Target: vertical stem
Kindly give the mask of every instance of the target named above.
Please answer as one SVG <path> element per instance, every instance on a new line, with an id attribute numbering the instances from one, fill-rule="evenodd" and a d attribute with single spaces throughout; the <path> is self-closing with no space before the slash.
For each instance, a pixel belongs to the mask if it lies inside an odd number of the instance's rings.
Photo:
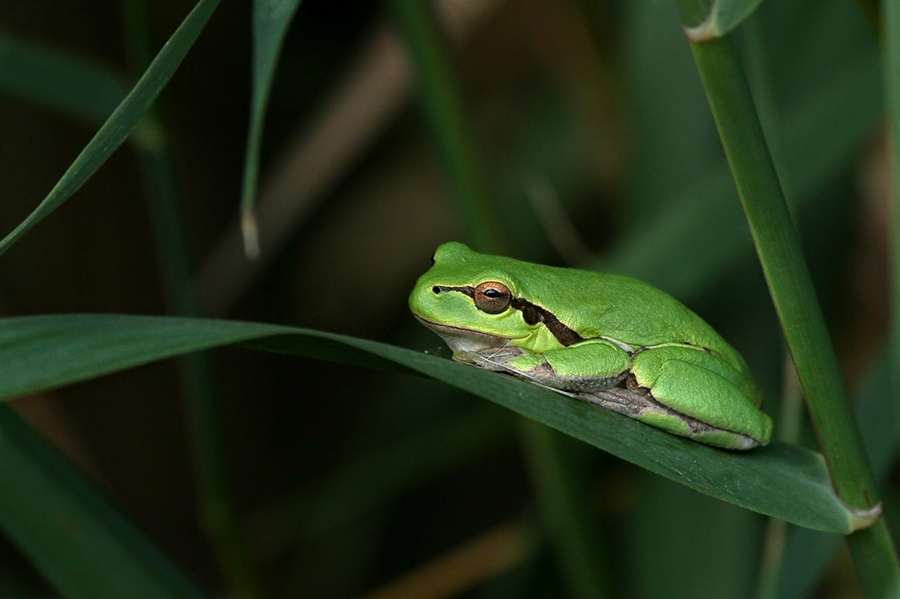
<path id="1" fill-rule="evenodd" d="M 728 37 L 691 45 L 742 202 L 766 278 L 809 404 L 814 425 L 838 492 L 848 504 L 864 510 L 878 502 L 878 497 L 830 339 L 784 198 L 737 54 Z"/>
<path id="2" fill-rule="evenodd" d="M 860 510 L 870 509 L 878 504 L 879 496 L 828 333 L 785 201 L 743 70 L 730 37 L 726 36 L 702 43 L 692 43 L 691 47 L 735 181 L 772 297 L 806 396 L 815 430 L 837 492 L 848 505 Z M 872 528 L 849 535 L 848 540 L 862 586 L 868 595 L 881 596 L 885 589 L 895 589 L 900 577 L 896 556 L 883 518 Z"/>
<path id="3" fill-rule="evenodd" d="M 566 596 L 578 599 L 600 599 L 610 596 L 609 587 L 608 561 L 600 536 L 600 527 L 591 503 L 591 494 L 588 482 L 583 476 L 583 471 L 572 460 L 572 452 L 566 450 L 565 437 L 543 424 L 520 418 L 520 431 L 523 437 L 531 480 L 534 487 L 542 526 L 558 557 L 556 561 L 565 584 Z"/>
<path id="4" fill-rule="evenodd" d="M 891 333 L 889 350 L 891 354 L 892 389 L 895 399 L 900 393 L 900 3 L 893 0 L 882 0 L 882 16 L 884 52 L 884 74 L 889 140 L 888 149 L 891 174 L 890 184 L 891 188 L 889 201 L 891 254 L 889 258 L 891 283 Z M 900 430 L 900 408 L 895 413 L 897 430 Z"/>
<path id="5" fill-rule="evenodd" d="M 894 398 L 893 410 L 895 430 L 900 430 L 900 405 L 896 402 L 900 394 L 900 3 L 895 0 L 883 0 L 881 4 L 883 32 L 882 38 L 884 45 L 884 77 L 889 130 L 888 129 L 891 178 L 890 184 L 891 188 L 889 203 L 891 256 L 889 260 L 891 283 L 891 300 L 890 337 L 888 349 L 889 357 L 890 387 L 888 391 Z M 895 575 L 892 588 L 893 596 L 900 596 L 900 575 Z M 883 543 L 890 543 L 890 539 L 885 531 Z"/>

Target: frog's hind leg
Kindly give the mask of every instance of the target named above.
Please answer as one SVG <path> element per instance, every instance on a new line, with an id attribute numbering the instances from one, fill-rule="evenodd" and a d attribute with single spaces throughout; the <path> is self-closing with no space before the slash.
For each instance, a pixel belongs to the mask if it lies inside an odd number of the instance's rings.
<path id="1" fill-rule="evenodd" d="M 598 405 L 676 435 L 687 437 L 706 444 L 729 449 L 749 449 L 759 446 L 760 442 L 749 436 L 720 429 L 680 413 L 658 402 L 650 392 L 631 390 L 626 387 L 616 387 L 596 392 L 576 394 L 579 398 Z"/>
<path id="2" fill-rule="evenodd" d="M 646 390 L 629 389 L 627 385 L 589 393 L 581 393 L 576 395 L 581 399 L 677 435 L 696 438 L 719 431 L 717 429 L 676 411 L 660 403 Z"/>
<path id="3" fill-rule="evenodd" d="M 766 444 L 771 436 L 772 425 L 769 417 L 757 408 L 757 400 L 743 385 L 737 384 L 728 364 L 710 354 L 696 348 L 684 346 L 671 346 L 645 351 L 635 356 L 633 369 L 626 386 L 633 391 L 649 393 L 656 402 L 677 413 L 709 425 L 712 431 L 701 435 L 690 435 L 705 443 L 729 447 L 744 448 L 749 438 L 755 445 Z M 750 391 L 758 393 L 754 385 Z"/>

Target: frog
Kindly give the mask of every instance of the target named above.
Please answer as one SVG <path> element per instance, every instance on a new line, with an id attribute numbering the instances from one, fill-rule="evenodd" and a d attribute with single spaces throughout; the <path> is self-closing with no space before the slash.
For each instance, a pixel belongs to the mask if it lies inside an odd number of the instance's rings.
<path id="1" fill-rule="evenodd" d="M 458 242 L 447 242 L 436 248 L 431 267 L 416 282 L 409 297 L 409 308 L 416 319 L 440 336 L 451 349 L 453 360 L 535 383 L 559 393 L 595 404 L 662 430 L 710 446 L 733 450 L 747 450 L 769 444 L 773 429 L 772 419 L 761 409 L 763 397 L 744 358 L 701 317 L 667 293 L 643 281 L 623 275 L 537 264 L 506 257 L 479 253 Z"/>

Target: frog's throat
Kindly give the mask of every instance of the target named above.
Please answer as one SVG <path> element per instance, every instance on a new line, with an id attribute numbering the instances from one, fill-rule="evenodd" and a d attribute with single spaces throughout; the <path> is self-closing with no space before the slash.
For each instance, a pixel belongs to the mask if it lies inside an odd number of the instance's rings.
<path id="1" fill-rule="evenodd" d="M 551 312 L 522 298 L 514 296 L 510 302 L 510 307 L 521 312 L 524 320 L 528 325 L 543 324 L 562 346 L 566 347 L 585 340 L 579 334 L 564 324 Z M 462 293 L 474 301 L 475 288 L 471 286 L 434 286 L 442 292 L 451 291 Z"/>
<path id="2" fill-rule="evenodd" d="M 511 338 L 483 333 L 460 327 L 438 323 L 424 318 L 418 315 L 414 315 L 421 323 L 439 335 L 456 354 L 462 352 L 476 352 L 488 348 L 505 347 L 511 342 Z"/>

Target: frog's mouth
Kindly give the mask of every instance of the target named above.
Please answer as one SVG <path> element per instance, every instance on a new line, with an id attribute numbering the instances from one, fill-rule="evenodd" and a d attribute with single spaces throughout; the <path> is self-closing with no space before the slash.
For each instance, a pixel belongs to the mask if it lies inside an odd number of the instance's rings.
<path id="1" fill-rule="evenodd" d="M 503 347 L 508 345 L 511 339 L 506 337 L 492 335 L 456 326 L 438 323 L 424 318 L 418 315 L 414 315 L 421 323 L 442 337 L 449 347 L 453 350 L 454 354 L 462 352 L 477 352 L 488 348 Z"/>

